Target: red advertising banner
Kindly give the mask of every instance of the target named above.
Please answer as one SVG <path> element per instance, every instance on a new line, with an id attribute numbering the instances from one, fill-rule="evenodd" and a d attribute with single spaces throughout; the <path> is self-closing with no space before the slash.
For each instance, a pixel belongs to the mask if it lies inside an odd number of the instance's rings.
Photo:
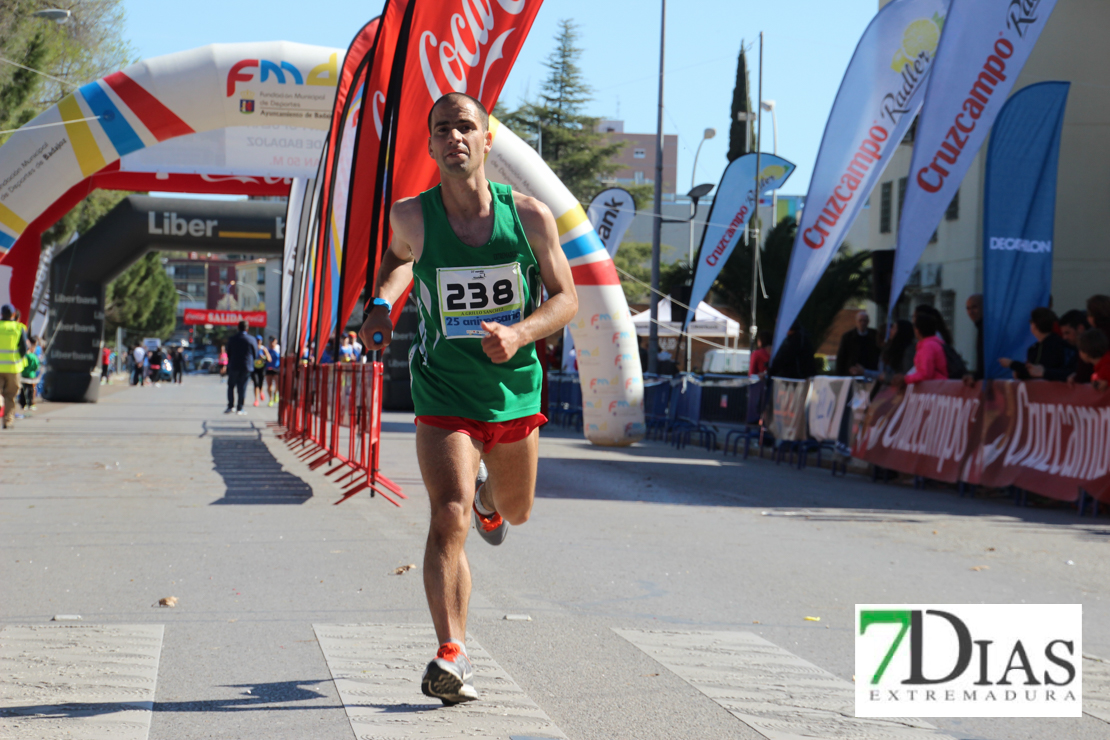
<path id="1" fill-rule="evenodd" d="M 235 311 L 196 309 L 184 309 L 184 325 L 201 325 L 210 324 L 216 326 L 234 326 L 245 319 L 250 327 L 262 328 L 266 327 L 266 311 Z"/>
<path id="2" fill-rule="evenodd" d="M 1110 501 L 1110 393 L 1097 391 L 1090 385 L 1070 386 L 1064 383 L 1045 381 L 989 381 L 985 400 L 983 440 L 976 464 L 982 484 L 996 487 L 1012 485 L 1046 496 L 1066 501 L 1075 501 L 1081 488 L 1101 501 Z"/>
<path id="3" fill-rule="evenodd" d="M 923 381 L 909 386 L 903 393 L 887 386 L 872 402 L 863 426 L 856 438 L 853 456 L 882 467 L 951 483 L 961 479 L 968 480 L 966 469 L 979 444 L 982 402 L 978 385 L 969 388 L 960 381 L 937 381 Z"/>
<path id="4" fill-rule="evenodd" d="M 887 387 L 873 401 L 854 444 L 853 456 L 882 467 L 948 482 L 962 481 L 994 487 L 1014 485 L 1041 495 L 1065 501 L 1077 500 L 1080 488 L 1101 501 L 1110 502 L 1110 392 L 1098 392 L 1088 385 L 1074 386 L 1050 381 L 990 381 L 969 387 L 958 381 L 928 381 L 911 386 L 904 394 Z"/>

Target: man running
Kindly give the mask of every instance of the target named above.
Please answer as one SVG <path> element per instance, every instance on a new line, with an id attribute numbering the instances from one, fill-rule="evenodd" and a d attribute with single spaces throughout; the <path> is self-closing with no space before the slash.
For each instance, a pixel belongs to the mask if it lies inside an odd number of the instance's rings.
<path id="1" fill-rule="evenodd" d="M 440 648 L 422 676 L 422 692 L 450 704 L 477 699 L 464 641 L 471 579 L 464 547 L 472 516 L 479 534 L 490 544 L 501 544 L 510 526 L 526 522 L 533 503 L 538 453 L 538 427 L 545 422 L 540 403 L 542 372 L 534 342 L 560 330 L 577 313 L 577 299 L 570 268 L 560 246 L 555 218 L 543 203 L 486 179 L 483 160 L 493 144 L 486 111 L 480 102 L 462 93 L 450 93 L 437 100 L 429 113 L 429 153 L 439 167 L 442 183 L 416 197 L 396 201 L 390 212 L 393 240 L 382 261 L 372 301 L 359 334 L 368 350 L 380 350 L 392 340 L 391 307 L 413 280 L 421 320 L 410 362 L 418 460 L 431 505 L 431 520 L 424 561 L 425 589 Z M 541 282 L 549 298 L 537 308 Z"/>

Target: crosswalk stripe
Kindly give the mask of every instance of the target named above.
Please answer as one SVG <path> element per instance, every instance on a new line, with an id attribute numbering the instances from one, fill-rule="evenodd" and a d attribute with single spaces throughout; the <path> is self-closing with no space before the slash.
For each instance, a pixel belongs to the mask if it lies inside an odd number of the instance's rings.
<path id="1" fill-rule="evenodd" d="M 163 625 L 45 625 L 23 626 L 8 625 L 0 628 L 0 737 L 16 739 L 65 740 L 145 740 L 149 733 L 163 634 Z"/>
<path id="2" fill-rule="evenodd" d="M 480 700 L 447 708 L 420 693 L 420 678 L 437 645 L 437 640 L 432 626 L 359 624 L 355 625 L 314 625 L 315 632 L 356 737 L 379 740 L 418 737 L 422 740 L 444 740 L 463 737 L 505 738 L 526 736 L 541 739 L 566 737 L 551 720 L 473 638 L 467 637 L 466 648 L 474 668 L 473 684 Z"/>
<path id="3" fill-rule="evenodd" d="M 952 740 L 927 723 L 917 719 L 875 719 L 854 717 L 854 692 L 851 684 L 752 633 L 734 632 L 695 632 L 623 630 L 614 631 L 769 740 L 798 740 L 802 738 L 848 738 L 858 740 Z"/>
<path id="4" fill-rule="evenodd" d="M 1083 712 L 1110 724 L 1110 661 L 1084 654 L 1082 663 L 1083 691 Z"/>

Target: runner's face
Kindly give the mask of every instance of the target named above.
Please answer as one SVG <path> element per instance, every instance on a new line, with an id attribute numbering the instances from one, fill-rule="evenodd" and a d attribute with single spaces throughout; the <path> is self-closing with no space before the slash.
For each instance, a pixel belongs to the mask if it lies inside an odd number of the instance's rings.
<path id="1" fill-rule="evenodd" d="M 438 164 L 442 174 L 446 176 L 467 177 L 480 169 L 492 143 L 492 135 L 483 129 L 476 107 L 467 100 L 449 100 L 437 105 L 433 113 L 432 133 L 429 138 L 429 154 Z"/>

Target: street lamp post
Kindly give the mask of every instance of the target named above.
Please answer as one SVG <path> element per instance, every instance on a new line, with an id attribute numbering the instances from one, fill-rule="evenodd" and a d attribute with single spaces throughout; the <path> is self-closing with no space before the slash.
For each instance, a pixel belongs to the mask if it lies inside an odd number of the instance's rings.
<path id="1" fill-rule="evenodd" d="M 695 188 L 696 168 L 702 144 L 709 139 L 714 138 L 716 132 L 714 128 L 706 128 L 703 133 L 703 138 L 699 143 L 695 155 L 691 177 L 691 189 Z M 694 259 L 694 223 L 691 219 L 689 226 L 688 259 L 691 269 L 693 269 Z M 691 214 L 692 220 L 696 213 L 695 209 Z M 696 209 L 696 203 L 691 207 Z"/>
<path id="2" fill-rule="evenodd" d="M 648 372 L 654 374 L 658 372 L 658 299 L 660 276 L 660 258 L 662 214 L 663 168 L 663 139 L 664 63 L 666 0 L 661 0 L 661 15 L 659 61 L 659 78 L 658 93 L 655 172 L 652 239 L 650 313 L 648 360 Z"/>
<path id="3" fill-rule="evenodd" d="M 764 100 L 760 102 L 762 109 L 770 112 L 772 117 L 773 133 L 773 154 L 777 156 L 777 127 L 776 104 L 774 100 Z M 777 189 L 772 191 L 772 217 L 771 215 L 772 229 L 777 223 Z"/>

